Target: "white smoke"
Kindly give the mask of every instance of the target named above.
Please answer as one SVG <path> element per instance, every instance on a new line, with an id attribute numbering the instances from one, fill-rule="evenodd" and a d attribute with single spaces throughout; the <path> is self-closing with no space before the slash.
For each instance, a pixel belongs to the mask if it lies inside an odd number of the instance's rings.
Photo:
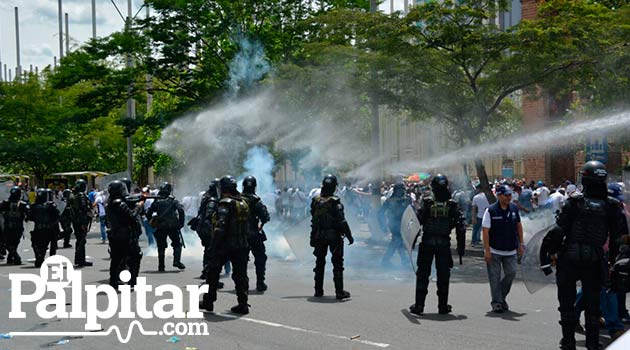
<path id="1" fill-rule="evenodd" d="M 273 174 L 274 162 L 274 158 L 266 146 L 255 146 L 247 151 L 247 155 L 244 161 L 243 166 L 245 170 L 243 174 L 238 178 L 239 182 L 239 185 L 242 185 L 242 180 L 247 176 L 254 176 L 257 181 L 257 192 L 260 194 L 274 193 L 276 187 L 275 186 Z M 273 205 L 273 203 L 264 203 L 268 205 Z"/>

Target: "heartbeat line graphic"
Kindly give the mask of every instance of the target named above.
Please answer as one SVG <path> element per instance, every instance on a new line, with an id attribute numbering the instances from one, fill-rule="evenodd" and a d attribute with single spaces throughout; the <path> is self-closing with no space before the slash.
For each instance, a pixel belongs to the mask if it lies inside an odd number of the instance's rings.
<path id="1" fill-rule="evenodd" d="M 119 341 L 124 344 L 128 343 L 133 333 L 134 325 L 142 335 L 158 335 L 158 331 L 146 331 L 140 322 L 135 320 L 130 323 L 126 337 L 124 337 L 119 327 L 115 325 L 109 327 L 106 331 L 92 332 L 10 332 L 9 334 L 14 337 L 21 336 L 108 336 L 114 332 L 115 332 Z"/>

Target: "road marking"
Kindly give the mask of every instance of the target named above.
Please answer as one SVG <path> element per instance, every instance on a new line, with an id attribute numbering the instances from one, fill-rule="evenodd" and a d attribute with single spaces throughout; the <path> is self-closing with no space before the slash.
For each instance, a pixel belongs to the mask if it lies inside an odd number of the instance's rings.
<path id="1" fill-rule="evenodd" d="M 249 322 L 272 327 L 285 329 L 300 332 L 323 336 L 352 342 L 356 342 L 364 344 L 381 348 L 387 348 L 391 344 L 375 342 L 367 340 L 351 339 L 351 337 L 338 335 L 312 330 L 282 324 L 268 321 L 254 319 L 245 317 L 241 317 L 230 314 L 216 313 L 215 315 L 228 318 Z"/>

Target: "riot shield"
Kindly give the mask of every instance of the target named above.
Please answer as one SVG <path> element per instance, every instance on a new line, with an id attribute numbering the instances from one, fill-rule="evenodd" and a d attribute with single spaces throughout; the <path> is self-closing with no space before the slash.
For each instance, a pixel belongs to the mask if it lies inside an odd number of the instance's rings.
<path id="1" fill-rule="evenodd" d="M 310 233 L 311 229 L 310 224 L 310 218 L 307 218 L 285 229 L 282 233 L 297 260 L 303 263 L 314 259 L 313 253 L 313 249 L 310 245 Z"/>
<path id="2" fill-rule="evenodd" d="M 407 250 L 413 270 L 416 271 L 416 265 L 413 258 L 413 246 L 415 242 L 421 238 L 421 228 L 420 223 L 416 215 L 415 209 L 411 206 L 412 205 L 408 206 L 403 215 L 401 221 L 401 234 Z"/>
<path id="3" fill-rule="evenodd" d="M 545 287 L 546 285 L 555 283 L 555 275 L 553 274 L 545 276 L 540 267 L 540 251 L 544 237 L 555 225 L 550 226 L 537 232 L 527 241 L 524 255 L 521 262 L 521 267 L 524 283 L 529 293 L 533 294 Z"/>

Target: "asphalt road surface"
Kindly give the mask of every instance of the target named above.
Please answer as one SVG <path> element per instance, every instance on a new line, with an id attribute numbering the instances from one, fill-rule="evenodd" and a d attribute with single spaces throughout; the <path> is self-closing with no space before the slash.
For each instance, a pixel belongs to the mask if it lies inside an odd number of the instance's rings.
<path id="1" fill-rule="evenodd" d="M 188 322 L 200 322 L 207 325 L 208 335 L 178 335 L 174 338 L 166 334 L 144 335 L 135 326 L 127 344 L 122 344 L 115 333 L 104 335 L 97 333 L 77 335 L 68 332 L 84 332 L 85 319 L 42 319 L 37 316 L 34 303 L 25 303 L 23 309 L 27 315 L 25 319 L 9 319 L 11 304 L 11 282 L 8 274 L 19 273 L 39 274 L 32 262 L 33 255 L 28 238 L 22 241 L 20 249 L 24 262 L 23 266 L 10 266 L 0 263 L 0 333 L 17 332 L 57 332 L 52 336 L 22 335 L 0 340 L 0 349 L 39 349 L 43 348 L 76 349 L 165 349 L 169 350 L 220 349 L 409 349 L 460 350 L 479 349 L 498 350 L 521 349 L 556 349 L 560 337 L 555 286 L 548 286 L 534 295 L 528 293 L 519 277 L 515 282 L 508 299 L 512 311 L 501 314 L 490 313 L 490 294 L 483 257 L 479 249 L 469 249 L 462 266 L 457 264 L 452 271 L 450 302 L 453 306 L 453 315 L 438 315 L 435 284 L 431 283 L 424 317 L 411 316 L 406 310 L 413 301 L 415 277 L 407 260 L 393 259 L 394 268 L 384 270 L 379 264 L 386 242 L 368 242 L 360 238 L 352 247 L 347 247 L 346 289 L 352 293 L 352 299 L 339 303 L 334 297 L 331 268 L 327 266 L 324 298 L 314 298 L 312 264 L 273 258 L 268 261 L 268 291 L 262 294 L 252 291 L 250 295 L 251 313 L 243 318 L 228 312 L 236 302 L 232 280 L 224 277 L 225 287 L 219 294 L 214 313 L 205 313 L 203 318 L 178 320 L 140 319 L 144 331 L 162 332 L 165 322 L 184 322 L 181 331 Z M 157 257 L 145 255 L 142 261 L 141 273 L 150 285 L 173 284 L 185 289 L 185 285 L 199 285 L 200 258 L 188 253 L 182 261 L 188 266 L 184 272 L 170 266 L 172 261 L 167 257 L 167 272 L 157 273 Z M 88 240 L 87 252 L 96 266 L 82 269 L 84 285 L 107 283 L 109 262 L 106 244 L 102 244 L 94 229 Z M 121 337 L 126 338 L 132 319 L 113 318 L 101 321 L 104 331 L 115 325 L 121 329 Z M 75 249 L 60 249 L 59 253 L 72 259 Z M 98 295 L 99 309 L 105 309 L 107 297 Z M 250 262 L 250 289 L 255 287 L 255 275 Z M 149 308 L 159 299 L 151 294 L 147 301 Z M 33 293 L 33 288 L 26 282 L 23 294 Z M 602 342 L 608 344 L 607 332 L 602 330 Z M 66 303 L 70 304 L 70 289 L 66 289 Z M 583 346 L 584 337 L 578 334 L 578 345 Z M 132 306 L 137 297 L 132 293 Z"/>

